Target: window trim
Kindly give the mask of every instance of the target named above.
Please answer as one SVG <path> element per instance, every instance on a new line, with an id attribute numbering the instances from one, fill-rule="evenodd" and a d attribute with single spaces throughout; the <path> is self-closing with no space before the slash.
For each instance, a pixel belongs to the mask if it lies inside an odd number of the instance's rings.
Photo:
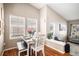
<path id="1" fill-rule="evenodd" d="M 13 19 L 10 18 L 14 17 L 18 19 L 23 19 L 24 21 L 24 27 L 23 25 L 24 29 L 24 34 L 22 35 L 25 35 L 25 17 L 18 16 L 10 15 L 9 18 L 10 16 L 9 23 L 9 38 L 12 39 L 17 39 L 21 37 L 19 36 L 14 37 L 10 36 L 14 34 L 11 33 L 12 29 L 11 27 L 14 25 L 11 24 L 11 20 Z M 16 25 L 16 27 L 19 26 L 21 25 Z"/>

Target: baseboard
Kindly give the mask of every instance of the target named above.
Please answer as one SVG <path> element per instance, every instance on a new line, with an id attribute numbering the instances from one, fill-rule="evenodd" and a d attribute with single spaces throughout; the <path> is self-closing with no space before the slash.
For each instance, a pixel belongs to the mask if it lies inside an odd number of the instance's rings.
<path id="1" fill-rule="evenodd" d="M 13 48 L 8 48 L 3 50 L 1 54 L 2 57 L 5 51 L 17 48 L 18 47 L 11 47 Z"/>
<path id="2" fill-rule="evenodd" d="M 5 49 L 3 50 L 5 51 L 17 48 L 18 47 L 14 47 Z"/>
<path id="3" fill-rule="evenodd" d="M 50 48 L 55 50 L 63 54 L 66 53 L 55 48 L 48 45 L 45 46 L 51 47 Z"/>

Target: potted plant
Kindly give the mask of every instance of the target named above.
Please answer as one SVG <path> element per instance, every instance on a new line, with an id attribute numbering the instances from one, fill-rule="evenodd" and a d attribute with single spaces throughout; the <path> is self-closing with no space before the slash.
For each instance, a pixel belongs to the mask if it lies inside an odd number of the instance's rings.
<path id="1" fill-rule="evenodd" d="M 48 39 L 52 39 L 53 37 L 52 38 L 53 34 L 54 33 L 48 33 L 47 36 Z"/>

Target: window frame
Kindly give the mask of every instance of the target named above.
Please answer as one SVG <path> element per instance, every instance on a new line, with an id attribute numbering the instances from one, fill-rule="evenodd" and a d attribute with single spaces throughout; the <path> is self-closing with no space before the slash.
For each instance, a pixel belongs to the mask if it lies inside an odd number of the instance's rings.
<path id="1" fill-rule="evenodd" d="M 19 26 L 19 27 L 22 27 L 24 29 L 24 31 L 23 31 L 23 35 L 25 35 L 25 29 L 26 27 L 25 27 L 25 17 L 21 17 L 21 16 L 14 16 L 14 15 L 10 15 L 10 19 L 9 19 L 9 37 L 10 39 L 19 39 L 21 36 L 15 36 L 15 37 L 12 37 L 13 34 L 12 31 L 13 30 L 12 27 L 18 27 Z M 22 24 L 22 26 L 19 25 L 17 24 L 16 26 L 15 24 L 13 25 L 11 21 L 12 20 L 12 18 L 15 18 L 15 19 L 22 19 L 22 20 L 24 23 Z M 18 20 L 15 21 L 18 22 Z M 15 25 L 15 26 L 14 25 Z M 22 27 L 23 26 L 23 27 Z"/>

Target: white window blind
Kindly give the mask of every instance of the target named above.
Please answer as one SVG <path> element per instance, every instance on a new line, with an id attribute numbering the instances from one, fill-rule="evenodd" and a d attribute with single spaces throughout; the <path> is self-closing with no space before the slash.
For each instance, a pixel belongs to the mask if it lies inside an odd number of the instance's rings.
<path id="1" fill-rule="evenodd" d="M 19 37 L 25 35 L 25 18 L 23 17 L 10 15 L 10 39 L 14 39 L 21 38 Z"/>

